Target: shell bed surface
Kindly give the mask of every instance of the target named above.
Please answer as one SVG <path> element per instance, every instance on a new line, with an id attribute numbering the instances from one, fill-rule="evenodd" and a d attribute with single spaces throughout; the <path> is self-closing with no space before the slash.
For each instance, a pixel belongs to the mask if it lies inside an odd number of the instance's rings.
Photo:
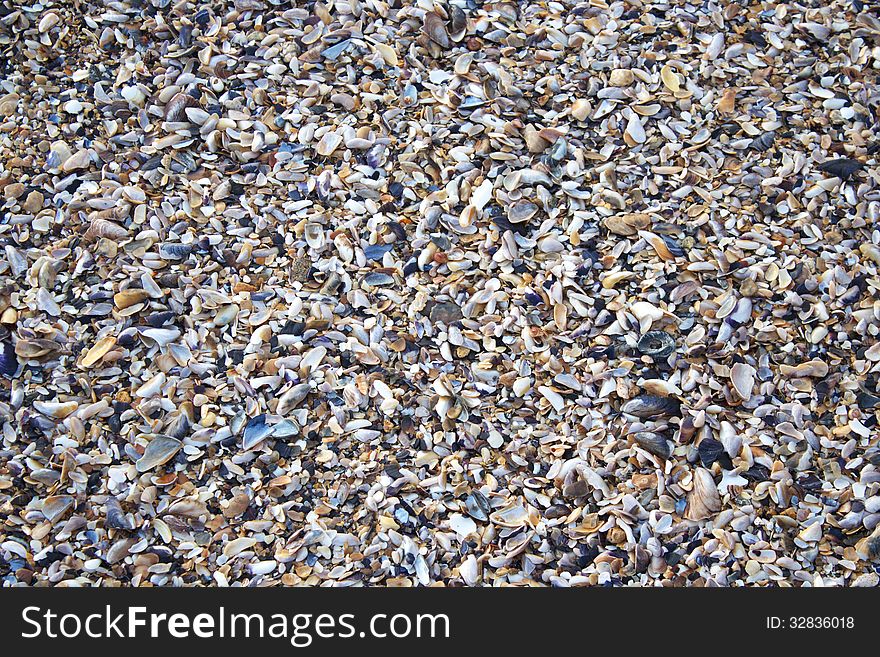
<path id="1" fill-rule="evenodd" d="M 0 18 L 0 576 L 3 586 L 567 586 L 724 587 L 877 586 L 880 551 L 880 343 L 880 175 L 878 169 L 880 18 L 875 6 L 861 0 L 785 2 L 661 1 L 522 2 L 359 0 L 314 2 L 145 0 L 2 2 Z"/>

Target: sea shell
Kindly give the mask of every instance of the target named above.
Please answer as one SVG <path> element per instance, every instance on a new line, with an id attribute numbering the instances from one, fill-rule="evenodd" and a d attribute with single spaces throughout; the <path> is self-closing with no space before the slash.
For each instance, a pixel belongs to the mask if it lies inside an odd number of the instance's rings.
<path id="1" fill-rule="evenodd" d="M 450 302 L 443 302 L 441 303 L 435 303 L 431 308 L 429 312 L 429 318 L 432 323 L 441 322 L 445 324 L 450 324 L 463 318 L 462 310 L 457 304 Z"/>
<path id="2" fill-rule="evenodd" d="M 135 395 L 139 397 L 146 398 L 152 397 L 158 395 L 161 391 L 166 381 L 167 377 L 162 371 L 153 376 L 139 387 L 135 392 Z"/>
<path id="3" fill-rule="evenodd" d="M 134 529 L 134 525 L 122 510 L 118 500 L 114 497 L 109 497 L 105 503 L 106 515 L 106 519 L 104 523 L 104 528 L 120 529 L 130 531 Z"/>
<path id="4" fill-rule="evenodd" d="M 721 442 L 712 438 L 705 438 L 698 444 L 698 454 L 701 462 L 704 466 L 709 467 L 719 459 L 724 452 L 724 447 Z"/>
<path id="5" fill-rule="evenodd" d="M 86 353 L 81 362 L 81 365 L 86 368 L 91 367 L 100 361 L 116 344 L 117 339 L 113 336 L 107 336 L 97 341 Z"/>
<path id="6" fill-rule="evenodd" d="M 308 374 L 320 366 L 328 352 L 326 347 L 318 346 L 307 351 L 303 356 L 300 367 L 305 374 Z"/>
<path id="7" fill-rule="evenodd" d="M 467 586 L 475 586 L 479 583 L 480 571 L 479 563 L 475 555 L 471 554 L 464 558 L 459 568 L 459 573 L 462 579 Z"/>
<path id="8" fill-rule="evenodd" d="M 449 38 L 456 43 L 461 42 L 465 37 L 467 30 L 467 17 L 464 11 L 459 7 L 455 5 L 449 5 L 448 11 L 449 13 L 449 22 L 448 26 Z"/>
<path id="9" fill-rule="evenodd" d="M 41 339 L 19 339 L 15 346 L 14 350 L 16 355 L 23 359 L 37 359 L 54 354 L 61 350 L 62 345 L 53 340 Z"/>
<path id="10" fill-rule="evenodd" d="M 185 109 L 195 104 L 195 99 L 187 94 L 179 92 L 170 99 L 165 108 L 164 115 L 165 121 L 172 122 L 180 122 L 186 119 Z"/>
<path id="11" fill-rule="evenodd" d="M 428 37 L 432 41 L 444 49 L 449 48 L 451 44 L 443 19 L 433 11 L 425 12 L 424 19 L 424 32 Z"/>
<path id="12" fill-rule="evenodd" d="M 836 159 L 828 160 L 818 165 L 819 170 L 841 179 L 845 180 L 858 171 L 863 168 L 863 164 L 855 160 L 847 158 L 838 158 Z"/>
<path id="13" fill-rule="evenodd" d="M 668 397 L 662 397 L 654 395 L 640 395 L 628 401 L 621 407 L 621 411 L 639 418 L 645 419 L 677 415 L 680 411 L 680 403 L 675 399 Z"/>
<path id="14" fill-rule="evenodd" d="M 34 401 L 33 406 L 36 411 L 45 415 L 59 419 L 63 419 L 76 411 L 79 405 L 77 401 L 63 402 L 54 402 Z"/>
<path id="15" fill-rule="evenodd" d="M 537 213 L 538 209 L 537 205 L 528 201 L 520 201 L 511 205 L 508 210 L 508 218 L 512 223 L 517 224 L 525 223 Z"/>
<path id="16" fill-rule="evenodd" d="M 334 132 L 326 132 L 316 146 L 316 153 L 321 156 L 329 156 L 336 150 L 343 140 L 342 136 Z"/>
<path id="17" fill-rule="evenodd" d="M 182 447 L 183 443 L 181 441 L 162 434 L 156 434 L 149 442 L 142 456 L 136 463 L 137 470 L 142 473 L 163 465 L 172 459 Z"/>
<path id="18" fill-rule="evenodd" d="M 144 289 L 131 288 L 120 292 L 114 295 L 114 303 L 117 308 L 124 309 L 141 302 L 148 298 L 149 294 Z"/>
<path id="19" fill-rule="evenodd" d="M 88 229 L 85 233 L 84 238 L 92 240 L 96 240 L 103 237 L 113 240 L 122 240 L 128 236 L 128 231 L 123 227 L 110 221 L 96 217 L 91 222 Z"/>
<path id="20" fill-rule="evenodd" d="M 680 81 L 678 76 L 668 64 L 661 67 L 661 78 L 663 83 L 669 91 L 676 92 L 680 91 Z"/>
<path id="21" fill-rule="evenodd" d="M 294 386 L 280 396 L 275 412 L 277 415 L 284 416 L 288 414 L 293 410 L 308 396 L 312 389 L 308 383 L 302 383 Z"/>
<path id="22" fill-rule="evenodd" d="M 489 516 L 489 520 L 494 524 L 504 527 L 517 528 L 524 526 L 528 520 L 528 512 L 525 507 L 520 504 L 512 503 L 494 512 Z"/>
<path id="23" fill-rule="evenodd" d="M 734 111 L 737 90 L 734 88 L 727 88 L 723 93 L 716 106 L 717 111 L 722 114 L 728 114 Z"/>
<path id="24" fill-rule="evenodd" d="M 249 451 L 258 446 L 273 433 L 273 428 L 266 424 L 266 414 L 261 414 L 249 420 L 244 430 L 242 443 L 242 447 L 245 451 Z"/>
<path id="25" fill-rule="evenodd" d="M 751 397 L 756 374 L 756 369 L 750 365 L 743 363 L 735 363 L 730 370 L 730 376 L 733 386 L 737 393 L 743 401 L 748 402 Z"/>
<path id="26" fill-rule="evenodd" d="M 40 507 L 41 512 L 49 522 L 54 523 L 58 521 L 69 510 L 73 507 L 75 500 L 72 496 L 66 495 L 56 495 L 45 498 Z"/>
<path id="27" fill-rule="evenodd" d="M 649 331 L 640 338 L 637 345 L 638 350 L 643 354 L 651 356 L 655 358 L 666 358 L 675 350 L 676 346 L 674 338 L 666 332 L 660 331 Z"/>
<path id="28" fill-rule="evenodd" d="M 10 341 L 3 341 L 0 347 L 0 375 L 11 379 L 17 371 L 19 365 L 15 349 Z"/>
<path id="29" fill-rule="evenodd" d="M 693 487 L 688 496 L 687 510 L 685 515 L 688 520 L 697 521 L 713 517 L 721 510 L 721 501 L 717 487 L 710 471 L 704 468 L 697 468 L 693 475 Z"/>
<path id="30" fill-rule="evenodd" d="M 465 504 L 468 514 L 475 519 L 482 522 L 487 521 L 491 511 L 491 507 L 486 497 L 479 491 L 472 491 L 465 500 Z"/>
<path id="31" fill-rule="evenodd" d="M 672 452 L 670 442 L 660 434 L 649 432 L 638 432 L 633 434 L 633 438 L 638 445 L 647 451 L 663 459 L 668 459 Z"/>
<path id="32" fill-rule="evenodd" d="M 307 244 L 313 249 L 320 250 L 326 242 L 325 233 L 323 228 L 320 224 L 314 223 L 308 223 L 305 227 L 304 234 Z"/>

